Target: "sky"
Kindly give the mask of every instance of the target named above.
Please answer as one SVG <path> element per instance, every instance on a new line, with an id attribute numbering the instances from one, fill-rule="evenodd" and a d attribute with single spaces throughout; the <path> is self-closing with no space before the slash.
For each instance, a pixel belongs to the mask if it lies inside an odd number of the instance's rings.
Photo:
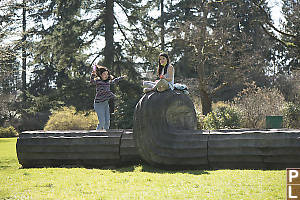
<path id="1" fill-rule="evenodd" d="M 277 28 L 278 27 L 280 26 L 280 19 L 282 19 L 281 8 L 281 0 L 269 0 L 269 5 L 272 9 L 271 8 L 272 14 L 271 14 L 273 21 L 274 19 L 274 22 Z"/>

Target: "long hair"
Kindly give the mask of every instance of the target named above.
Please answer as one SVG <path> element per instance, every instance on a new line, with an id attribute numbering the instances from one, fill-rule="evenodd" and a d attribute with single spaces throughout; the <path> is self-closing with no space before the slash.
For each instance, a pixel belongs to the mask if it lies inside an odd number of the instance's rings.
<path id="1" fill-rule="evenodd" d="M 106 71 L 108 72 L 108 78 L 107 80 L 103 80 L 104 81 L 106 82 L 114 78 L 110 73 L 111 72 L 107 69 L 109 68 L 103 67 L 105 66 L 96 65 L 96 75 L 97 77 L 95 78 L 102 80 L 102 78 L 101 79 L 101 74 Z"/>
<path id="2" fill-rule="evenodd" d="M 158 58 L 158 66 L 157 75 L 160 76 L 164 67 L 165 67 L 164 74 L 168 73 L 167 72 L 168 67 L 170 62 L 169 56 L 165 53 L 161 53 Z M 160 56 L 162 56 L 166 58 L 167 60 L 167 62 L 166 66 L 161 65 L 160 60 Z"/>

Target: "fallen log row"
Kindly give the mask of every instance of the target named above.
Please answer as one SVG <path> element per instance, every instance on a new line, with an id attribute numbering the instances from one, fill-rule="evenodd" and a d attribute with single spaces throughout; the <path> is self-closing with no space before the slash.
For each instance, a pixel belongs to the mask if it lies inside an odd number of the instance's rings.
<path id="1" fill-rule="evenodd" d="M 234 130 L 196 131 L 171 132 L 169 136 L 174 139 L 168 141 L 166 146 L 163 141 L 155 145 L 151 153 L 151 159 L 149 163 L 159 167 L 178 168 L 219 169 L 274 169 L 297 168 L 300 166 L 300 130 L 255 130 L 235 129 Z M 111 130 L 106 132 L 86 131 L 63 131 L 49 132 L 37 131 L 23 132 L 19 137 L 17 143 L 17 153 L 19 162 L 24 168 L 35 167 L 79 166 L 92 167 L 121 166 L 128 164 L 139 163 L 141 159 L 139 155 L 133 138 L 132 131 L 128 130 Z M 185 137 L 180 135 L 184 133 Z"/>
<path id="2" fill-rule="evenodd" d="M 52 167 L 73 165 L 92 167 L 117 166 L 135 162 L 140 159 L 136 149 L 131 130 L 110 130 L 108 131 L 45 131 L 31 131 L 23 132 L 18 138 L 16 146 L 19 162 L 24 168 L 33 167 Z"/>

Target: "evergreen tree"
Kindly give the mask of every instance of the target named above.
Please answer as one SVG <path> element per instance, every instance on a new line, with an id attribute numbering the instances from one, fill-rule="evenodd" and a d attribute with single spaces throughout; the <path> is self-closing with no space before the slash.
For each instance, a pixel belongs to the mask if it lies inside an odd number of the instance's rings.
<path id="1" fill-rule="evenodd" d="M 278 87 L 285 96 L 286 100 L 296 102 L 298 98 L 298 89 L 294 89 L 298 86 L 295 85 L 295 78 L 298 76 L 297 71 L 300 67 L 300 36 L 300 21 L 299 17 L 300 7 L 300 1 L 281 0 L 283 19 L 280 23 L 279 27 L 275 26 L 273 21 L 269 15 L 267 14 L 266 7 L 264 7 L 260 4 L 254 2 L 258 9 L 264 16 L 260 22 L 262 27 L 268 35 L 272 38 L 275 45 L 271 52 L 272 64 L 269 69 L 269 74 L 272 76 L 274 84 Z"/>
<path id="2" fill-rule="evenodd" d="M 24 95 L 27 87 L 26 80 L 27 65 L 26 44 L 27 32 L 26 28 L 27 24 L 26 16 L 27 12 L 26 0 L 23 0 L 22 5 L 21 3 L 22 9 L 22 40 L 21 38 L 22 44 L 21 46 L 22 50 L 22 89 Z"/>
<path id="3" fill-rule="evenodd" d="M 23 44 L 18 40 L 20 33 L 23 31 L 19 29 L 20 21 L 20 17 L 18 13 L 22 7 L 14 1 L 5 1 L 0 3 L 0 126 L 5 125 L 17 115 L 16 111 L 13 105 L 19 95 L 18 91 L 22 88 L 22 84 L 19 68 L 21 64 L 17 60 L 21 58 L 19 49 Z"/>
<path id="4" fill-rule="evenodd" d="M 284 42 L 285 52 L 283 59 L 284 63 L 285 63 L 284 68 L 285 66 L 284 71 L 290 73 L 294 70 L 299 70 L 300 68 L 300 21 L 299 17 L 300 9 L 300 2 L 298 1 L 291 1 L 283 0 L 282 11 L 284 18 L 283 29 L 284 33 L 282 33 L 282 37 L 281 41 L 283 41 Z"/>

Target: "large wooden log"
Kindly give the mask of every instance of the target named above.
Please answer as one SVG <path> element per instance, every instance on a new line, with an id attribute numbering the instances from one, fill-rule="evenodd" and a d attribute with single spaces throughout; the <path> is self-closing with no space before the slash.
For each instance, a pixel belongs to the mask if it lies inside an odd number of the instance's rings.
<path id="1" fill-rule="evenodd" d="M 127 145 L 133 143 L 132 131 L 117 130 L 101 131 L 94 131 L 33 131 L 23 132 L 18 138 L 16 146 L 19 163 L 24 167 L 50 167 L 70 165 L 74 165 L 92 167 L 115 166 L 130 162 L 137 161 L 139 158 L 137 151 L 134 145 Z"/>
<path id="2" fill-rule="evenodd" d="M 153 92 L 145 94 L 140 100 L 136 106 L 134 116 L 134 136 L 139 154 L 145 160 L 153 165 L 161 167 L 185 167 L 190 166 L 194 167 L 205 168 L 208 166 L 207 157 L 207 135 L 203 135 L 201 131 L 196 131 L 197 123 L 197 119 L 193 104 L 188 96 L 179 91 L 166 91 L 161 93 Z"/>
<path id="3" fill-rule="evenodd" d="M 209 133 L 208 144 L 208 159 L 210 168 L 216 169 L 221 168 L 238 168 L 242 169 L 246 168 L 255 169 L 280 169 L 300 167 L 300 130 L 285 130 L 281 129 L 263 130 L 249 130 L 241 129 L 239 130 L 236 129 L 232 130 L 222 130 L 212 131 Z"/>
<path id="4" fill-rule="evenodd" d="M 124 131 L 121 137 L 120 146 L 120 162 L 123 163 L 135 163 L 139 161 L 141 159 L 138 153 L 134 139 L 132 130 L 124 130 Z"/>

